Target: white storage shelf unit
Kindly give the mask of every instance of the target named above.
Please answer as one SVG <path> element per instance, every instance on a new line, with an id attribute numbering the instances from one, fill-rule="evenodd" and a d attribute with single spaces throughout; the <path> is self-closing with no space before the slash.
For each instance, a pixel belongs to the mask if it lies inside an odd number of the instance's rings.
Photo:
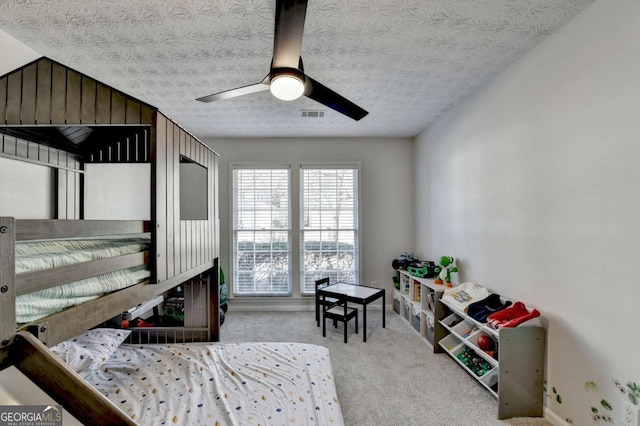
<path id="1" fill-rule="evenodd" d="M 394 310 L 407 321 L 412 328 L 432 347 L 434 352 L 441 352 L 442 350 L 438 344 L 439 340 L 448 333 L 439 322 L 446 313 L 445 308 L 438 302 L 445 288 L 443 285 L 434 284 L 432 279 L 415 277 L 403 270 L 398 270 L 400 289 L 394 290 Z"/>
<path id="2" fill-rule="evenodd" d="M 545 333 L 537 318 L 512 328 L 502 328 L 496 331 L 483 323 L 477 321 L 455 307 L 447 304 L 446 298 L 440 300 L 441 304 L 447 307 L 449 314 L 439 321 L 448 334 L 438 344 L 464 369 L 492 394 L 498 401 L 498 419 L 504 419 L 514 417 L 540 417 L 543 412 L 543 394 Z M 487 336 L 495 342 L 495 350 L 488 353 L 478 347 L 478 341 L 481 336 Z M 466 350 L 477 358 L 476 371 L 466 365 L 458 356 Z"/>

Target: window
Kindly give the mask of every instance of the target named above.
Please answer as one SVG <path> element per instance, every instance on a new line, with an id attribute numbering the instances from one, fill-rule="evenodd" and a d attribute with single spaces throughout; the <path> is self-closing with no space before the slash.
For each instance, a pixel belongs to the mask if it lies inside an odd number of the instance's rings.
<path id="1" fill-rule="evenodd" d="M 289 169 L 248 169 L 241 168 L 233 170 L 233 290 L 235 295 L 287 295 L 291 293 L 290 276 L 290 241 L 291 237 L 290 216 L 290 173 Z"/>
<path id="2" fill-rule="evenodd" d="M 197 163 L 186 157 L 181 156 L 180 161 L 179 173 L 180 193 L 180 220 L 206 220 L 208 215 L 208 173 L 207 168 Z"/>
<path id="3" fill-rule="evenodd" d="M 358 225 L 358 174 L 356 168 L 324 168 L 302 167 L 301 172 L 301 205 L 302 209 L 300 234 L 301 246 L 301 257 L 302 293 L 315 293 L 315 279 L 328 276 L 331 282 L 343 282 L 358 283 L 357 233 Z"/>
<path id="4" fill-rule="evenodd" d="M 324 277 L 330 277 L 331 282 L 358 282 L 359 266 L 359 183 L 358 178 L 359 164 L 297 164 L 275 167 L 265 167 L 248 164 L 232 164 L 233 224 L 233 264 L 232 279 L 234 296 L 278 295 L 282 296 L 311 294 L 315 292 L 315 280 Z M 298 255 L 291 256 L 295 249 Z"/>

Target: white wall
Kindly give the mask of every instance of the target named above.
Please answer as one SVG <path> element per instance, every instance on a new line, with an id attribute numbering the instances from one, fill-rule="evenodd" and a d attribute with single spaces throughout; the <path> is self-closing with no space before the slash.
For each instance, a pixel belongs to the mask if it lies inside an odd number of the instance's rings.
<path id="1" fill-rule="evenodd" d="M 387 302 L 391 304 L 392 276 L 394 272 L 390 264 L 394 258 L 413 247 L 413 231 L 410 226 L 413 221 L 412 182 L 413 164 L 411 139 L 354 139 L 347 138 L 313 139 L 210 139 L 205 141 L 210 147 L 220 154 L 219 171 L 220 220 L 221 224 L 221 266 L 225 272 L 230 271 L 231 256 L 230 233 L 231 226 L 230 209 L 231 202 L 229 161 L 256 161 L 289 162 L 314 161 L 361 161 L 361 218 L 362 248 L 361 252 L 363 268 L 361 275 L 362 282 L 367 285 L 374 281 L 388 290 Z"/>
<path id="2" fill-rule="evenodd" d="M 150 220 L 151 212 L 151 195 L 150 191 L 151 169 L 151 164 L 128 163 L 124 164 L 98 163 L 86 163 L 85 167 L 84 184 L 84 218 L 99 220 Z"/>
<path id="3" fill-rule="evenodd" d="M 14 366 L 10 366 L 0 372 L 0 405 L 57 405 L 58 403 L 49 396 Z M 63 426 L 79 426 L 83 424 L 70 414 L 67 410 L 63 409 L 62 422 Z"/>
<path id="4" fill-rule="evenodd" d="M 42 56 L 37 52 L 0 29 L 0 52 L 2 52 L 2 61 L 0 61 L 0 76 L 1 76 L 33 61 Z"/>
<path id="5" fill-rule="evenodd" d="M 55 217 L 55 201 L 52 197 L 54 181 L 53 170 L 49 167 L 0 157 L 0 216 L 9 216 L 21 219 L 50 219 Z"/>
<path id="6" fill-rule="evenodd" d="M 548 409 L 560 419 L 571 419 L 575 425 L 594 424 L 592 406 L 618 424 L 623 397 L 613 381 L 640 383 L 640 289 L 637 266 L 640 256 L 640 2 L 632 0 L 599 0 L 460 106 L 449 112 L 416 138 L 415 152 L 416 242 L 417 254 L 431 257 L 450 255 L 460 257 L 461 281 L 473 280 L 499 293 L 537 307 L 546 319 L 548 328 L 547 367 Z M 613 412 L 600 405 L 603 398 L 613 406 Z M 594 381 L 598 388 L 587 390 L 584 383 Z M 562 403 L 556 401 L 552 388 L 561 396 Z"/>

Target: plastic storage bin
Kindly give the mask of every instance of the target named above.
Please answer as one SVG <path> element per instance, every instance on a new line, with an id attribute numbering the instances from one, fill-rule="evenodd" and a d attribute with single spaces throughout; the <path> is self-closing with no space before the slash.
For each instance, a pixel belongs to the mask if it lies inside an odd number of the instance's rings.
<path id="1" fill-rule="evenodd" d="M 433 345 L 434 344 L 435 324 L 433 317 L 429 316 L 430 315 L 425 315 L 426 324 L 425 335 L 425 339 Z"/>
<path id="2" fill-rule="evenodd" d="M 403 316 L 406 321 L 408 321 L 410 320 L 411 312 L 411 304 L 409 301 L 405 300 L 404 303 L 404 316 Z"/>
<path id="3" fill-rule="evenodd" d="M 412 308 L 411 323 L 412 327 L 417 331 L 420 332 L 420 309 L 416 307 L 417 306 L 412 304 Z"/>

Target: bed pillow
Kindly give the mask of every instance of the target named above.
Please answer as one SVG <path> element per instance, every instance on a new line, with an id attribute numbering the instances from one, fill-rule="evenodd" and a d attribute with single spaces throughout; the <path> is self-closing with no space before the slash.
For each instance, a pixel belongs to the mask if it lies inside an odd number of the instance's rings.
<path id="1" fill-rule="evenodd" d="M 50 348 L 53 352 L 75 371 L 80 372 L 86 370 L 95 370 L 100 368 L 115 352 L 123 341 L 132 333 L 128 330 L 99 328 L 97 329 L 89 330 L 71 339 Z"/>

